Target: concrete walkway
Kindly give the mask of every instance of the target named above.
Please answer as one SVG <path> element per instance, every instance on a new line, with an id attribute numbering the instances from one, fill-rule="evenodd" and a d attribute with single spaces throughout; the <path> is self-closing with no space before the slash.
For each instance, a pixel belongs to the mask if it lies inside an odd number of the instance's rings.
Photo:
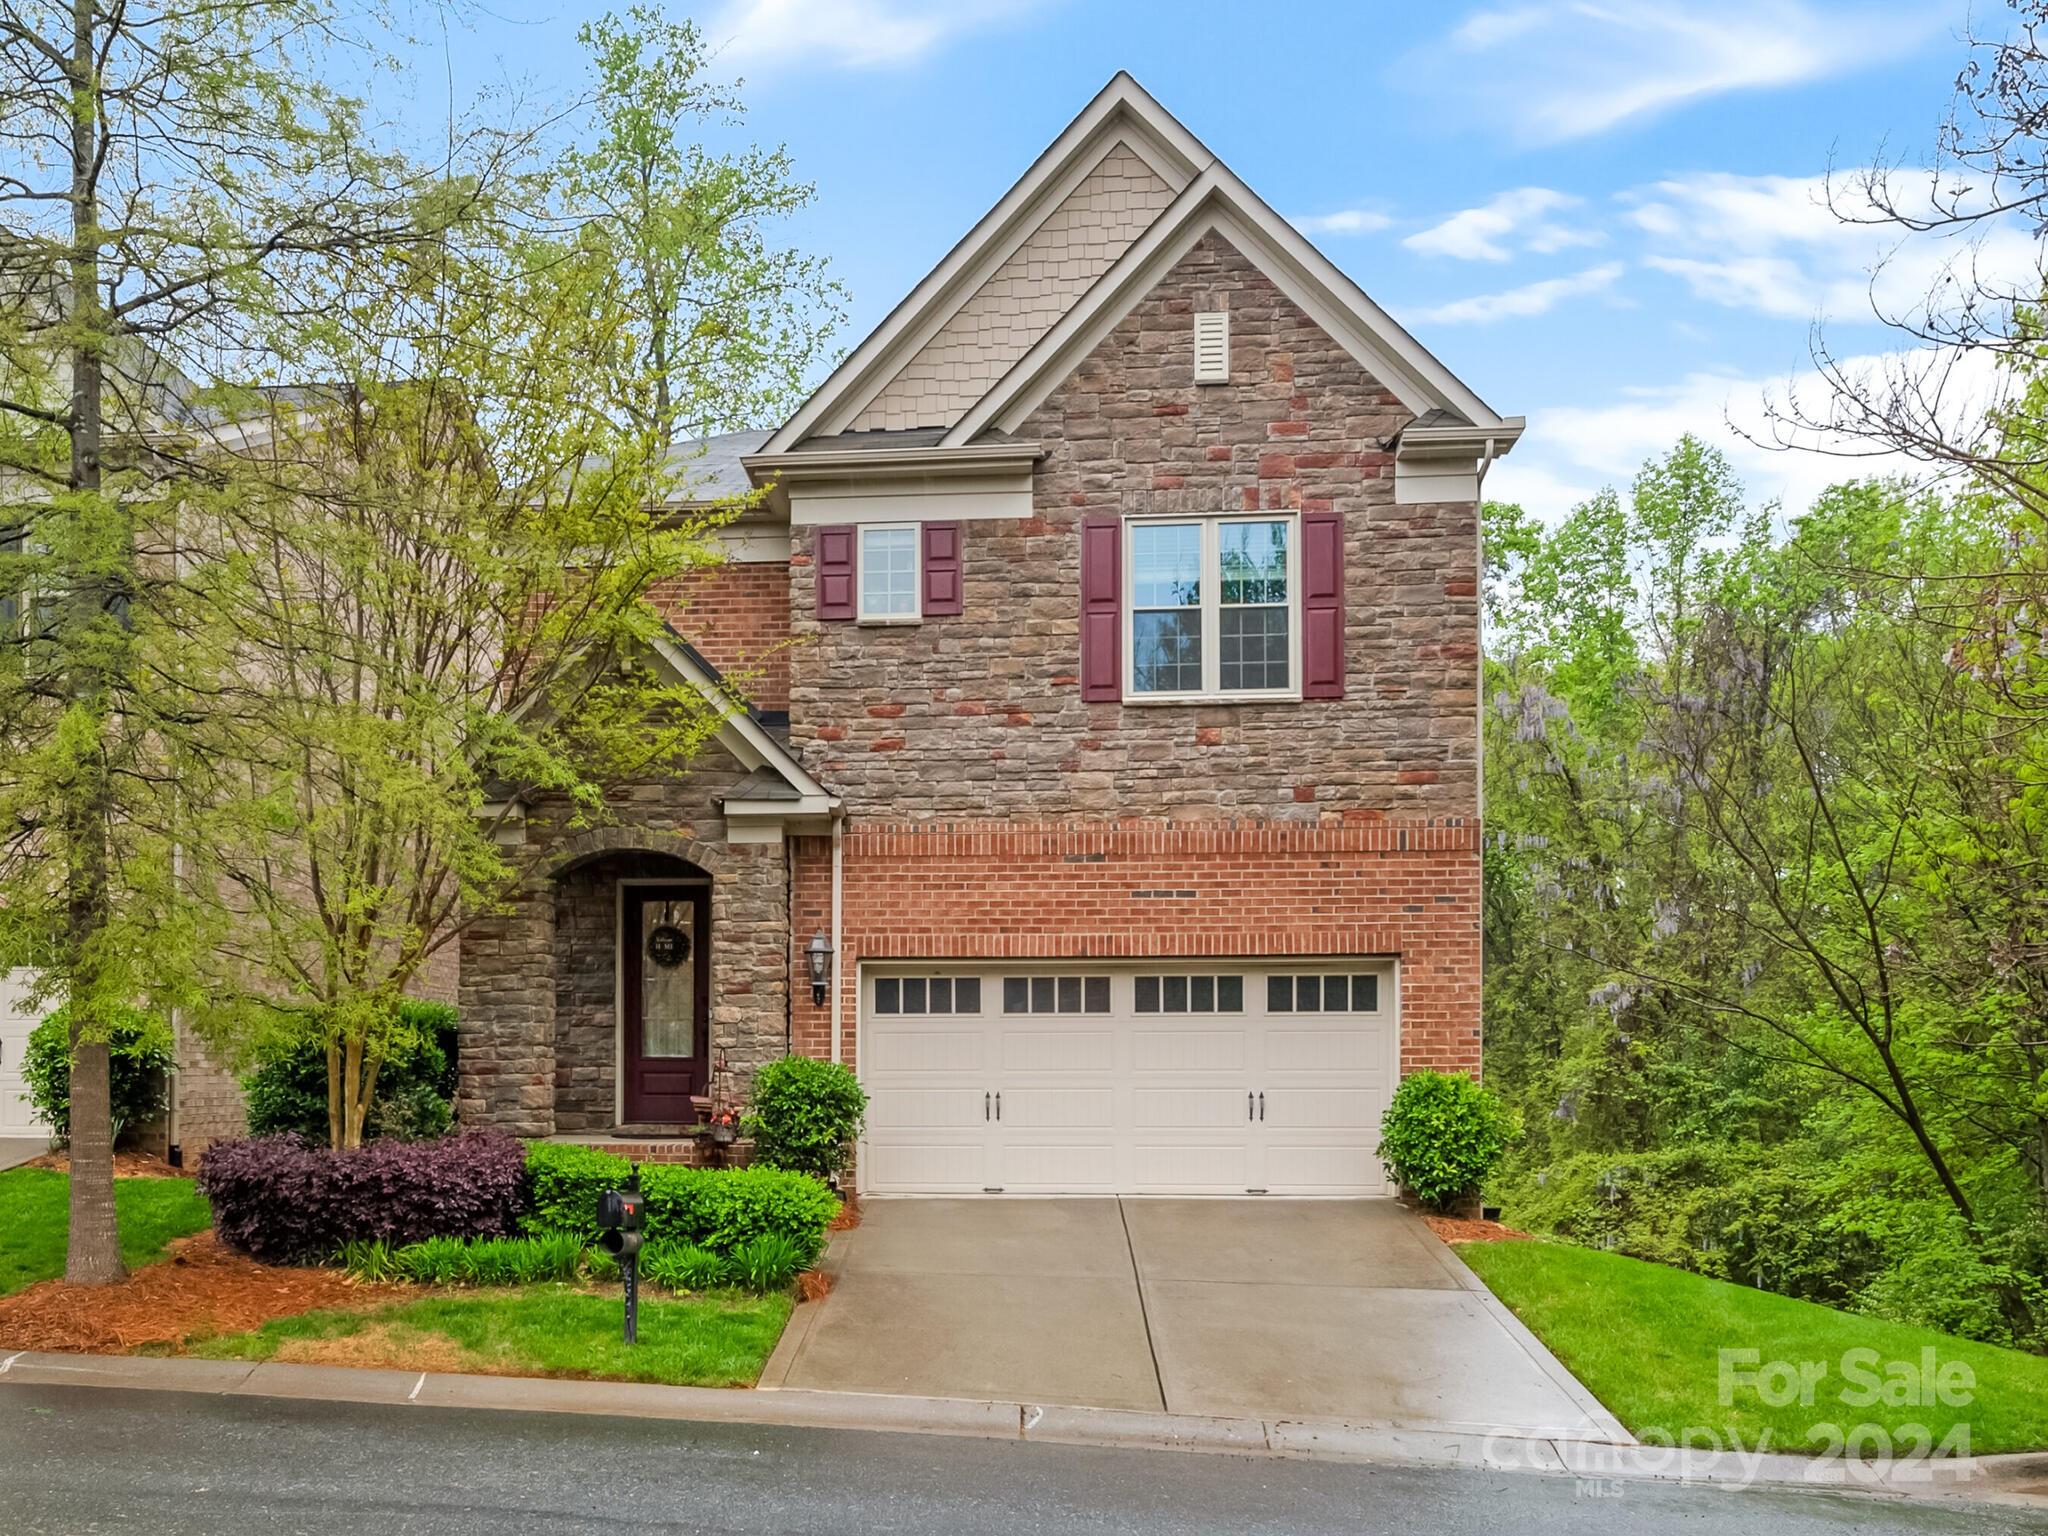
<path id="1" fill-rule="evenodd" d="M 28 1137 L 0 1137 L 0 1172 L 16 1167 L 43 1155 L 50 1150 L 48 1138 L 44 1136 Z"/>
<path id="2" fill-rule="evenodd" d="M 869 1201 L 860 1228 L 836 1238 L 827 1264 L 836 1286 L 824 1303 L 802 1308 L 763 1375 L 762 1387 L 1024 1402 L 1226 1418 L 1337 1420 L 1407 1429 L 1628 1441 L 1626 1431 L 1411 1213 L 1392 1201 L 1026 1199 Z"/>

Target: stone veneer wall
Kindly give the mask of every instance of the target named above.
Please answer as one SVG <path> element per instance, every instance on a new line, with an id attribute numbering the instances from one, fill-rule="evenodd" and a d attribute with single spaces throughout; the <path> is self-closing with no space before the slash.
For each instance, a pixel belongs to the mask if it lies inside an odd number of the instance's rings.
<path id="1" fill-rule="evenodd" d="M 1041 406 L 1018 434 L 1048 448 L 1034 475 L 1033 517 L 963 525 L 964 613 L 886 629 L 815 620 L 811 528 L 798 528 L 792 574 L 792 740 L 807 766 L 844 797 L 855 817 L 1027 820 L 1197 814 L 1310 821 L 1362 810 L 1439 820 L 1477 815 L 1477 514 L 1472 504 L 1396 506 L 1390 443 L 1410 413 L 1239 253 L 1213 234 L 1201 241 Z M 1336 700 L 1198 706 L 1082 702 L 1078 689 L 1079 525 L 1083 515 L 1324 509 L 1344 515 L 1346 697 Z M 1231 312 L 1232 382 L 1192 385 L 1192 312 L 1221 306 Z"/>
<path id="2" fill-rule="evenodd" d="M 744 773 L 722 748 L 712 745 L 678 778 L 632 784 L 614 794 L 609 825 L 568 832 L 545 806 L 529 819 L 528 837 L 550 850 L 542 872 L 509 913 L 478 920 L 462 939 L 459 1119 L 466 1125 L 490 1126 L 526 1136 L 611 1128 L 613 972 L 616 942 L 610 880 L 621 872 L 663 874 L 684 859 L 711 876 L 711 1046 L 715 1063 L 724 1058 L 728 1093 L 742 1094 L 755 1068 L 785 1051 L 790 963 L 787 870 L 781 844 L 726 844 L 716 802 Z"/>

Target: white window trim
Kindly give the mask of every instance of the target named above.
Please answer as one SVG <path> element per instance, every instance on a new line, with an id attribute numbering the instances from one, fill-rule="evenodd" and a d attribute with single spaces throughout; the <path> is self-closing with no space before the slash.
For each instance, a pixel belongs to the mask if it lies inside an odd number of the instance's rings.
<path id="1" fill-rule="evenodd" d="M 1302 699 L 1302 610 L 1299 515 L 1291 510 L 1253 513 L 1163 515 L 1128 518 L 1124 522 L 1121 573 L 1122 702 L 1136 705 L 1230 702 L 1288 702 Z M 1221 597 L 1219 528 L 1225 524 L 1287 523 L 1287 567 L 1289 627 L 1289 686 L 1282 689 L 1221 689 L 1220 629 Z M 1201 591 L 1203 688 L 1194 691 L 1140 692 L 1135 688 L 1135 601 L 1134 529 L 1144 525 L 1171 526 L 1193 523 L 1201 526 Z"/>
<path id="2" fill-rule="evenodd" d="M 875 626 L 916 625 L 922 623 L 922 561 L 924 541 L 920 525 L 893 521 L 858 524 L 855 529 L 855 560 L 856 622 L 862 625 Z M 867 609 L 865 574 L 867 567 L 865 540 L 871 532 L 899 532 L 910 528 L 912 557 L 911 576 L 911 612 L 899 614 L 876 614 Z"/>

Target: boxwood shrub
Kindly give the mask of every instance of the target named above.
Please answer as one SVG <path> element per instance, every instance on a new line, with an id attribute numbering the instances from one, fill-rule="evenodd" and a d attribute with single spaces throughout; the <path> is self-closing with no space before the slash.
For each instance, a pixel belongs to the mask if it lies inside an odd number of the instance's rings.
<path id="1" fill-rule="evenodd" d="M 1383 1121 L 1378 1153 L 1397 1182 L 1428 1205 L 1441 1209 L 1461 1197 L 1475 1194 L 1498 1163 L 1517 1127 L 1513 1116 L 1496 1095 L 1465 1075 L 1418 1071 L 1401 1080 Z"/>
<path id="2" fill-rule="evenodd" d="M 753 1141 L 755 1164 L 807 1173 L 829 1179 L 843 1172 L 851 1159 L 853 1144 L 861 1131 L 868 1100 L 854 1073 L 842 1064 L 794 1054 L 762 1065 L 753 1080 L 745 1128 Z"/>
<path id="3" fill-rule="evenodd" d="M 727 1257 L 754 1238 L 772 1234 L 786 1239 L 811 1263 L 823 1248 L 826 1227 L 838 1209 L 838 1200 L 822 1181 L 805 1174 L 761 1167 L 720 1170 L 644 1164 L 639 1177 L 646 1197 L 648 1242 L 690 1244 Z M 622 1185 L 631 1170 L 627 1160 L 584 1146 L 533 1142 L 526 1153 L 531 1202 L 526 1219 L 527 1230 L 536 1233 L 570 1232 L 594 1239 L 597 1198 L 603 1190 Z"/>
<path id="4" fill-rule="evenodd" d="M 475 1131 L 433 1141 L 380 1140 L 349 1151 L 334 1151 L 292 1134 L 214 1143 L 201 1160 L 196 1183 L 212 1208 L 215 1230 L 224 1242 L 269 1263 L 324 1262 L 349 1243 L 371 1241 L 403 1246 L 436 1237 L 495 1237 L 516 1235 L 526 1203 L 525 1149 L 519 1141 L 493 1132 Z"/>

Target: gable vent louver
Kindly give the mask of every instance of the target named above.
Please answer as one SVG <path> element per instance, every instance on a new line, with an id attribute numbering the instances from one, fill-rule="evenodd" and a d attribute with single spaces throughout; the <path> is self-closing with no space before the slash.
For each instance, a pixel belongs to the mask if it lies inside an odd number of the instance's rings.
<path id="1" fill-rule="evenodd" d="M 1194 317 L 1194 381 L 1198 384 L 1223 384 L 1229 381 L 1228 311 L 1197 312 Z"/>

